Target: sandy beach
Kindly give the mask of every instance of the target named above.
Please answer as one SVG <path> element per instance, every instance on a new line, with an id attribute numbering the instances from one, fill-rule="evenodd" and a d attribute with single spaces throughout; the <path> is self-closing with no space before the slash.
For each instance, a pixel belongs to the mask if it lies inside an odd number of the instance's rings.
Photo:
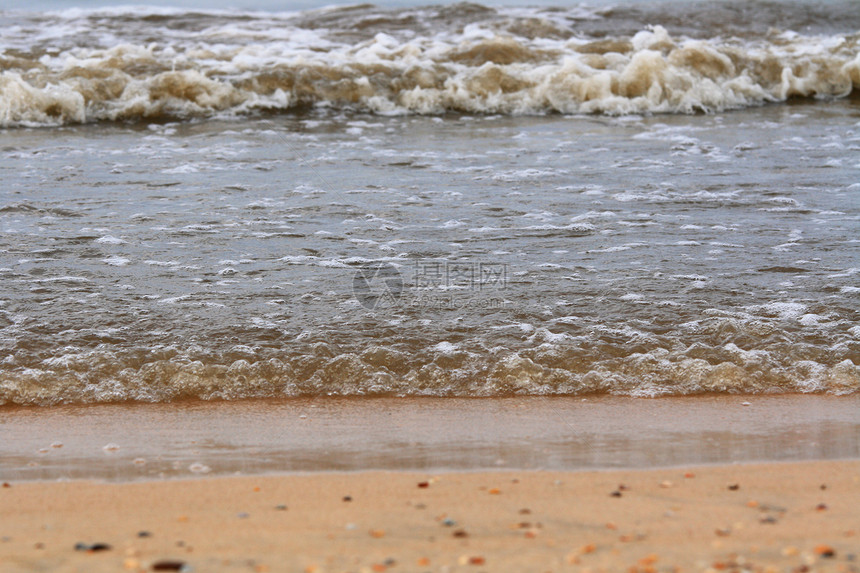
<path id="1" fill-rule="evenodd" d="M 207 478 L 130 483 L 44 482 L 4 483 L 0 491 L 0 561 L 3 571 L 148 571 L 152 570 L 356 572 L 407 571 L 858 571 L 857 550 L 860 539 L 860 460 L 749 465 L 731 465 L 628 471 L 553 472 L 525 471 L 425 473 L 407 472 L 355 472 Z"/>
<path id="2" fill-rule="evenodd" d="M 856 571 L 860 526 L 857 397 L 820 396 L 713 396 L 663 399 L 536 397 L 484 400 L 432 399 L 331 399 L 85 405 L 50 408 L 4 408 L 0 418 L 0 571 L 151 571 L 155 570 L 311 572 L 578 571 Z"/>

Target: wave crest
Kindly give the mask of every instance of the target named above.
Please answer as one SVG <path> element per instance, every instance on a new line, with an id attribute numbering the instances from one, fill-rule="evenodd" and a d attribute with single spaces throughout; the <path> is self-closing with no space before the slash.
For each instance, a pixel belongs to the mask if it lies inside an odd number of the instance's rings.
<path id="1" fill-rule="evenodd" d="M 504 114 L 583 113 L 620 114 L 713 112 L 799 97 L 843 97 L 860 87 L 860 50 L 857 36 L 812 37 L 787 32 L 756 40 L 676 39 L 659 25 L 626 38 L 592 39 L 529 38 L 493 32 L 471 23 L 458 35 L 443 34 L 398 38 L 381 33 L 357 44 L 334 42 L 306 29 L 291 40 L 269 40 L 241 45 L 215 42 L 207 44 L 124 44 L 105 49 L 71 48 L 58 54 L 4 55 L 0 62 L 0 125 L 49 125 L 116 120 L 173 119 L 290 111 L 316 106 L 385 114 L 499 113 Z"/>

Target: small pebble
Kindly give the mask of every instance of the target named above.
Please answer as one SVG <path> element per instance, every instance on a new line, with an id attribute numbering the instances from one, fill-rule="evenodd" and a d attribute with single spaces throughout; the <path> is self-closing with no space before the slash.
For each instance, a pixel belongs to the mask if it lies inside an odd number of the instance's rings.
<path id="1" fill-rule="evenodd" d="M 450 518 L 447 518 L 442 521 L 442 525 L 450 527 L 456 525 L 456 521 Z"/>
<path id="2" fill-rule="evenodd" d="M 137 533 L 138 538 L 147 538 L 152 536 L 151 532 L 144 530 L 142 530 Z"/>
<path id="3" fill-rule="evenodd" d="M 372 530 L 369 532 L 372 537 L 377 538 L 381 538 L 385 536 L 385 531 L 380 529 L 378 530 Z"/>
<path id="4" fill-rule="evenodd" d="M 610 496 L 618 498 L 622 497 L 622 495 L 621 491 L 616 491 L 618 490 L 611 492 Z"/>
<path id="5" fill-rule="evenodd" d="M 63 447 L 63 443 L 58 441 L 54 442 L 51 445 L 52 448 L 61 448 Z"/>
<path id="6" fill-rule="evenodd" d="M 474 556 L 469 558 L 469 564 L 472 565 L 484 565 L 486 561 L 484 557 L 480 556 Z"/>
<path id="7" fill-rule="evenodd" d="M 177 560 L 162 560 L 152 563 L 152 571 L 180 571 L 185 570 L 186 566 L 185 562 Z"/>
<path id="8" fill-rule="evenodd" d="M 740 488 L 739 484 L 732 484 L 728 486 L 728 490 L 735 491 L 739 490 Z"/>
<path id="9" fill-rule="evenodd" d="M 241 512 L 237 514 L 237 517 L 241 519 L 245 519 L 250 517 L 250 514 L 246 512 Z"/>
<path id="10" fill-rule="evenodd" d="M 345 496 L 342 498 L 343 502 L 350 502 L 352 501 L 352 497 L 350 496 Z"/>
<path id="11" fill-rule="evenodd" d="M 3 482 L 2 487 L 5 488 L 10 488 L 11 486 L 11 484 L 7 482 Z"/>
<path id="12" fill-rule="evenodd" d="M 770 524 L 777 523 L 777 519 L 775 517 L 771 516 L 767 516 L 760 519 L 760 523 L 766 524 Z"/>
<path id="13" fill-rule="evenodd" d="M 463 529 L 459 529 L 459 530 L 454 531 L 452 535 L 457 538 L 463 538 L 468 537 L 468 533 L 464 530 Z"/>
<path id="14" fill-rule="evenodd" d="M 827 504 L 821 503 L 816 506 L 816 510 L 819 511 L 826 511 L 828 508 Z"/>
<path id="15" fill-rule="evenodd" d="M 695 474 L 691 472 L 688 472 L 684 474 L 684 477 L 688 479 L 691 479 L 695 477 Z"/>
<path id="16" fill-rule="evenodd" d="M 75 544 L 74 549 L 77 551 L 84 551 L 92 553 L 95 552 L 107 551 L 113 548 L 108 544 L 99 542 L 92 544 L 88 544 L 80 542 Z"/>
<path id="17" fill-rule="evenodd" d="M 723 537 L 728 536 L 731 534 L 731 530 L 728 528 L 719 528 L 715 530 L 715 534 L 718 536 Z"/>
<path id="18" fill-rule="evenodd" d="M 499 495 L 501 492 L 502 491 L 498 488 L 491 488 L 489 491 L 489 493 L 495 495 Z"/>
<path id="19" fill-rule="evenodd" d="M 120 449 L 120 445 L 113 443 L 109 443 L 102 448 L 106 452 L 111 452 L 116 451 Z"/>
<path id="20" fill-rule="evenodd" d="M 286 511 L 288 508 L 288 506 L 283 504 L 279 504 L 274 507 L 275 510 L 282 511 Z"/>
<path id="21" fill-rule="evenodd" d="M 821 484 L 820 486 L 820 490 L 825 490 L 827 489 L 827 485 L 825 484 Z"/>
<path id="22" fill-rule="evenodd" d="M 526 515 L 531 514 L 531 510 L 527 508 L 523 508 L 519 510 L 519 514 L 524 515 Z"/>
<path id="23" fill-rule="evenodd" d="M 418 488 L 428 488 L 430 484 L 426 481 L 422 481 L 417 484 Z"/>
<path id="24" fill-rule="evenodd" d="M 665 481 L 664 481 L 659 484 L 661 488 L 670 488 L 674 486 L 673 482 L 667 480 Z"/>
<path id="25" fill-rule="evenodd" d="M 825 558 L 831 558 L 835 557 L 836 553 L 835 549 L 828 545 L 822 545 L 815 546 L 814 551 L 815 554 Z"/>

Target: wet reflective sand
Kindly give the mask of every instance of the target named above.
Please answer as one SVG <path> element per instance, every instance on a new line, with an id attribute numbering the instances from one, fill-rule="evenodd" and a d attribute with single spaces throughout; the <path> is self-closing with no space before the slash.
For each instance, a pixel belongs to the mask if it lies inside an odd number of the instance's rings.
<path id="1" fill-rule="evenodd" d="M 860 398 L 798 395 L 749 397 L 709 395 L 690 398 L 633 399 L 620 397 L 471 399 L 448 398 L 259 400 L 232 402 L 72 406 L 50 408 L 5 408 L 0 411 L 0 478 L 7 480 L 47 480 L 92 478 L 119 481 L 219 475 L 314 471 L 535 469 L 574 470 L 854 458 L 860 457 Z"/>

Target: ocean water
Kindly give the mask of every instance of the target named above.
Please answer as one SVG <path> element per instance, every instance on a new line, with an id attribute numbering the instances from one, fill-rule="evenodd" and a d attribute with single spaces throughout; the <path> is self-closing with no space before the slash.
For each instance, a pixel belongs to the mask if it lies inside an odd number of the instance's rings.
<path id="1" fill-rule="evenodd" d="M 0 405 L 344 395 L 432 396 L 753 394 L 801 392 L 856 394 L 860 387 L 860 14 L 854 2 L 674 2 L 524 6 L 479 4 L 303 6 L 287 12 L 269 2 L 203 8 L 123 7 L 47 1 L 0 14 Z"/>

